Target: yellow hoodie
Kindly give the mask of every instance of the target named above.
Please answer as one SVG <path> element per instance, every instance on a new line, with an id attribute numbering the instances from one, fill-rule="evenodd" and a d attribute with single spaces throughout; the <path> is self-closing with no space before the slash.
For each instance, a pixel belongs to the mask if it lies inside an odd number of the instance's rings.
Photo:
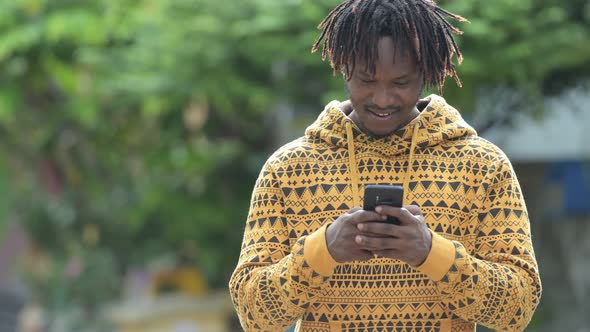
<path id="1" fill-rule="evenodd" d="M 420 115 L 403 128 L 385 138 L 375 138 L 365 135 L 338 107 L 338 102 L 331 102 L 302 137 L 282 147 L 271 156 L 262 169 L 253 192 L 239 261 L 230 281 L 232 300 L 245 331 L 283 331 L 297 321 L 298 331 L 475 331 L 475 323 L 502 330 L 522 330 L 528 323 L 540 299 L 541 285 L 532 245 L 528 216 L 519 185 L 510 162 L 500 149 L 479 136 L 443 98 L 433 95 L 419 102 Z M 424 263 L 416 269 L 399 260 L 380 258 L 348 264 L 338 264 L 328 252 L 325 237 L 326 226 L 355 206 L 361 206 L 366 184 L 402 184 L 405 190 L 404 205 L 414 204 L 419 206 L 433 235 L 431 252 Z"/>

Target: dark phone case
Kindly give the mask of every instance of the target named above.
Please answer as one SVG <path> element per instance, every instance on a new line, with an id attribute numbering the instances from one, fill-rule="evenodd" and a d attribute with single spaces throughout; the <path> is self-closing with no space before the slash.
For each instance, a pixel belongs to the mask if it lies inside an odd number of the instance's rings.
<path id="1" fill-rule="evenodd" d="M 377 206 L 382 205 L 397 207 L 402 207 L 403 201 L 403 187 L 396 185 L 368 185 L 365 187 L 364 202 L 363 209 L 373 211 Z M 389 216 L 384 223 L 400 225 L 400 221 L 395 217 Z"/>

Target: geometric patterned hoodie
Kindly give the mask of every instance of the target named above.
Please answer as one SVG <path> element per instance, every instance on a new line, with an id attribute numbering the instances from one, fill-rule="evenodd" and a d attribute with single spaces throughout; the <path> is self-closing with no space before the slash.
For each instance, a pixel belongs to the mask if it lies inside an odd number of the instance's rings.
<path id="1" fill-rule="evenodd" d="M 242 326 L 247 331 L 283 331 L 296 322 L 298 331 L 328 332 L 335 331 L 474 331 L 477 324 L 500 330 L 524 330 L 540 300 L 541 285 L 531 239 L 528 215 L 518 181 L 509 160 L 499 148 L 479 136 L 442 97 L 432 95 L 419 102 L 420 115 L 388 137 L 374 138 L 363 133 L 334 102 L 330 103 L 302 137 L 278 149 L 263 166 L 254 188 L 238 264 L 230 280 L 230 293 Z M 404 205 L 414 204 L 420 207 L 432 235 L 432 248 L 423 265 L 412 267 L 402 261 L 377 257 L 366 262 L 336 263 L 327 249 L 325 235 L 326 227 L 339 216 L 355 206 L 361 206 L 366 184 L 398 184 L 404 187 Z"/>

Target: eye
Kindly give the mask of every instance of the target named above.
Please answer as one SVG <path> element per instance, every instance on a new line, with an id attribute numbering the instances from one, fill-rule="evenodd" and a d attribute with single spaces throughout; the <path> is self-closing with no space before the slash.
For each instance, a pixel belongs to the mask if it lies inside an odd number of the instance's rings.
<path id="1" fill-rule="evenodd" d="M 371 79 L 365 79 L 361 78 L 360 81 L 365 84 L 370 84 L 375 82 L 375 80 Z"/>
<path id="2" fill-rule="evenodd" d="M 402 87 L 404 87 L 410 84 L 410 81 L 397 81 L 399 82 L 395 82 L 395 85 Z"/>

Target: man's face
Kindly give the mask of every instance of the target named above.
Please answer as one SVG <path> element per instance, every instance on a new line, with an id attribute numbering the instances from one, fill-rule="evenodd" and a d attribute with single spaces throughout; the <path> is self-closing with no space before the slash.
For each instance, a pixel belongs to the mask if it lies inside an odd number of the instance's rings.
<path id="1" fill-rule="evenodd" d="M 376 136 L 388 135 L 409 122 L 419 114 L 416 105 L 421 93 L 423 84 L 422 76 L 411 53 L 400 49 L 395 53 L 395 44 L 391 38 L 385 36 L 378 41 L 378 56 L 375 75 L 371 75 L 365 67 L 357 65 L 346 85 L 354 111 L 349 116 L 363 131 Z"/>

